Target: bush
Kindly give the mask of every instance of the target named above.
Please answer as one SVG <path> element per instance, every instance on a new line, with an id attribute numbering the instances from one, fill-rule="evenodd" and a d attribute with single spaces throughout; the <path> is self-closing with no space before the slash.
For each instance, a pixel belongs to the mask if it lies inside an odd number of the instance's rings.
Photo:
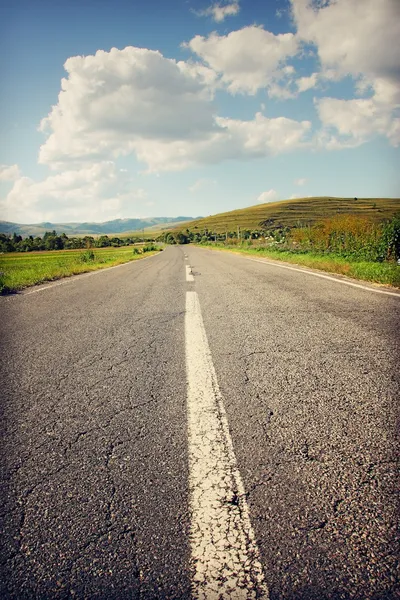
<path id="1" fill-rule="evenodd" d="M 397 214 L 391 221 L 387 222 L 383 225 L 382 232 L 382 250 L 383 258 L 388 259 L 394 258 L 395 259 L 400 259 L 400 214 Z"/>
<path id="2" fill-rule="evenodd" d="M 383 223 L 375 223 L 366 218 L 352 215 L 339 215 L 320 222 L 311 227 L 292 228 L 290 235 L 289 245 L 293 250 L 332 254 L 355 260 L 365 260 L 375 262 L 381 262 L 397 258 L 400 254 L 400 220 L 397 216 L 389 222 Z"/>
<path id="3" fill-rule="evenodd" d="M 141 252 L 139 248 L 135 247 L 134 249 L 133 247 L 133 253 L 134 255 L 138 255 L 142 253 Z"/>
<path id="4" fill-rule="evenodd" d="M 94 262 L 96 257 L 95 256 L 95 252 L 94 254 L 93 250 L 87 250 L 83 252 L 82 252 L 79 257 L 80 262 L 85 263 Z"/>
<path id="5" fill-rule="evenodd" d="M 153 244 L 148 244 L 142 248 L 142 252 L 144 253 L 154 251 L 158 251 L 159 249 L 159 247 Z"/>
<path id="6" fill-rule="evenodd" d="M 10 291 L 8 287 L 5 283 L 5 274 L 2 272 L 0 272 L 0 294 L 5 294 Z"/>

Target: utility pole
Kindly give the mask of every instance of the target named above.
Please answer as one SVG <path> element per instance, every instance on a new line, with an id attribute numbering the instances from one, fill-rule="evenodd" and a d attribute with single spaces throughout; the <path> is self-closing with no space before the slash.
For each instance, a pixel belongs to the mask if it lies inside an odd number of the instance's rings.
<path id="1" fill-rule="evenodd" d="M 237 237 L 239 241 L 240 238 L 240 228 L 241 227 L 237 226 Z"/>
<path id="2" fill-rule="evenodd" d="M 142 237 L 143 245 L 145 243 L 144 238 L 144 227 L 142 230 Z"/>

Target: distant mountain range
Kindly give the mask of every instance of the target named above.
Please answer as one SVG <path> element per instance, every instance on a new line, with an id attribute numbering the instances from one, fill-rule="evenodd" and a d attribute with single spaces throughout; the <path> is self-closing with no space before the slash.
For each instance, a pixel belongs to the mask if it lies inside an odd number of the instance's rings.
<path id="1" fill-rule="evenodd" d="M 90 222 L 77 223 L 73 222 L 67 223 L 58 223 L 44 222 L 36 224 L 21 224 L 3 221 L 0 221 L 0 233 L 9 234 L 15 233 L 24 237 L 31 235 L 36 236 L 41 236 L 47 231 L 51 231 L 55 230 L 58 234 L 64 233 L 68 236 L 77 235 L 92 235 L 128 233 L 134 231 L 151 228 L 154 229 L 163 229 L 178 225 L 193 220 L 193 217 L 181 216 L 173 218 L 169 217 L 139 218 L 135 218 L 117 219 L 100 223 Z"/>

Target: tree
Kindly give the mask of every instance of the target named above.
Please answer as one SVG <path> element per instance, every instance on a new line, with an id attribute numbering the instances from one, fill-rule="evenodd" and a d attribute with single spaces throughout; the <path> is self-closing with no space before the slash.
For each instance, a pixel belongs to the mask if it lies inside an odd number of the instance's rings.
<path id="1" fill-rule="evenodd" d="M 96 242 L 96 246 L 101 248 L 104 247 L 109 247 L 111 244 L 111 242 L 107 235 L 103 235 L 99 237 Z"/>
<path id="2" fill-rule="evenodd" d="M 182 232 L 178 232 L 176 235 L 176 243 L 179 244 L 187 244 L 189 240 L 186 234 Z"/>
<path id="3" fill-rule="evenodd" d="M 46 231 L 43 237 L 43 240 L 46 241 L 48 237 L 55 237 L 57 236 L 57 232 L 54 230 L 52 231 Z"/>
<path id="4" fill-rule="evenodd" d="M 12 240 L 13 245 L 15 246 L 20 242 L 23 240 L 22 236 L 17 234 L 14 231 L 13 235 Z"/>
<path id="5" fill-rule="evenodd" d="M 170 232 L 168 232 L 165 237 L 165 242 L 168 244 L 175 244 L 177 243 L 175 238 L 173 234 Z"/>
<path id="6" fill-rule="evenodd" d="M 14 251 L 14 245 L 10 237 L 4 234 L 0 234 L 0 251 L 3 252 L 10 252 Z"/>
<path id="7" fill-rule="evenodd" d="M 85 248 L 91 248 L 95 246 L 95 239 L 91 236 L 84 236 L 82 240 L 82 247 Z"/>

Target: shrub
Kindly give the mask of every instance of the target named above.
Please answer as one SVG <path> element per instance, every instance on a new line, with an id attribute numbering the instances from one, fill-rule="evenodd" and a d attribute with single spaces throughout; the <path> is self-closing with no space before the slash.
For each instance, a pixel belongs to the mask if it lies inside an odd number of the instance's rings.
<path id="1" fill-rule="evenodd" d="M 142 253 L 141 252 L 139 248 L 135 247 L 133 249 L 133 253 L 134 255 L 138 255 Z"/>
<path id="2" fill-rule="evenodd" d="M 0 272 L 0 294 L 5 294 L 10 291 L 8 287 L 5 282 L 5 274 L 2 272 Z"/>
<path id="3" fill-rule="evenodd" d="M 85 263 L 94 262 L 96 257 L 95 256 L 95 252 L 94 254 L 93 250 L 88 249 L 80 254 L 79 258 L 80 262 Z"/>
<path id="4" fill-rule="evenodd" d="M 392 220 L 388 222 L 383 225 L 382 234 L 382 249 L 385 254 L 384 258 L 388 259 L 392 258 L 399 259 L 400 257 L 400 214 L 397 214 Z"/>
<path id="5" fill-rule="evenodd" d="M 366 218 L 352 215 L 338 215 L 338 216 L 326 219 L 310 227 L 292 228 L 290 235 L 290 246 L 297 251 L 307 251 L 327 253 L 333 253 L 342 257 L 357 260 L 366 260 L 376 262 L 395 259 L 400 255 L 400 220 L 397 216 L 388 223 L 375 223 Z"/>
<path id="6" fill-rule="evenodd" d="M 159 247 L 153 244 L 148 244 L 142 248 L 142 252 L 144 253 L 148 252 L 155 251 L 159 250 Z"/>

